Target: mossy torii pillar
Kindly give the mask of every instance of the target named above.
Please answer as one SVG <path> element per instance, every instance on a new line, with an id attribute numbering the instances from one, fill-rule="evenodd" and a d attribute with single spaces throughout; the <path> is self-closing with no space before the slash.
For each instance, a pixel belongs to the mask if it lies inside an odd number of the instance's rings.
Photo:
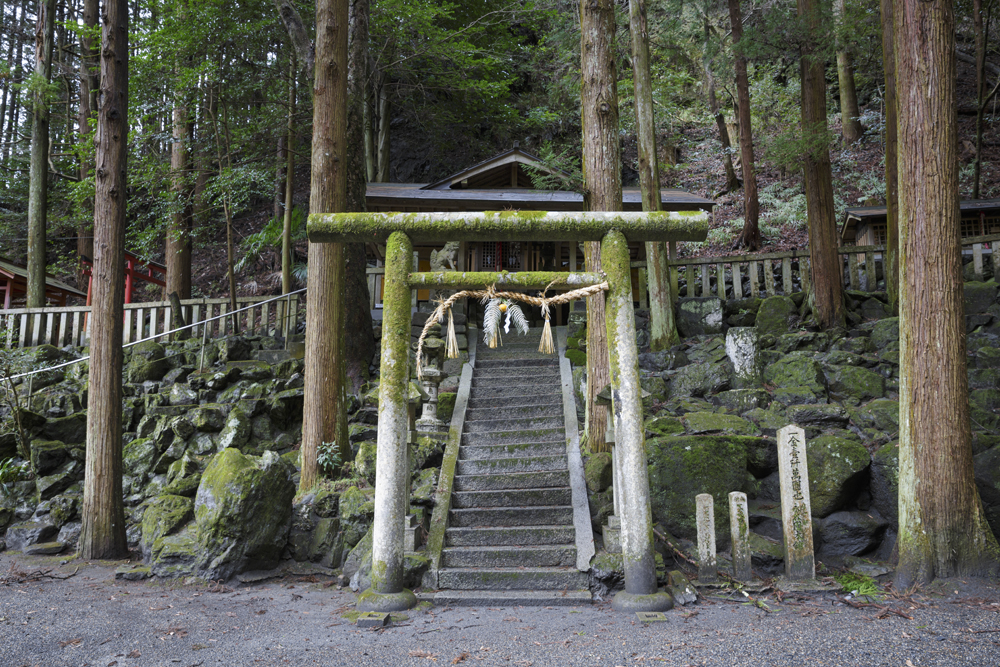
<path id="1" fill-rule="evenodd" d="M 382 342 L 372 575 L 372 586 L 359 597 L 358 610 L 396 611 L 415 605 L 413 593 L 403 588 L 403 522 L 406 510 L 406 455 L 408 352 L 410 325 L 410 290 L 417 285 L 456 288 L 481 288 L 491 284 L 542 288 L 555 278 L 564 287 L 583 287 L 600 282 L 601 275 L 573 273 L 411 273 L 412 240 L 431 242 L 482 240 L 560 241 L 602 241 L 602 266 L 608 285 L 607 314 L 612 396 L 617 445 L 621 449 L 622 475 L 622 541 L 626 588 L 614 598 L 614 608 L 632 611 L 660 611 L 672 606 L 671 596 L 657 589 L 634 319 L 628 241 L 701 241 L 707 235 L 707 216 L 704 212 L 564 213 L 507 211 L 476 213 L 358 213 L 310 215 L 308 226 L 310 242 L 387 242 Z"/>

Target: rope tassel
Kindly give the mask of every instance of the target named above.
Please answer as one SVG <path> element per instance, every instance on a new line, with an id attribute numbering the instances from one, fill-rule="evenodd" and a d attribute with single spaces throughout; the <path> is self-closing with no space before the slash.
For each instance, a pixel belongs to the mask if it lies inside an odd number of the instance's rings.
<path id="1" fill-rule="evenodd" d="M 544 318 L 544 324 L 539 348 L 539 352 L 547 354 L 551 354 L 555 351 L 551 328 L 549 307 L 546 302 L 542 307 Z"/>
<path id="2" fill-rule="evenodd" d="M 447 337 L 446 354 L 448 359 L 454 359 L 459 357 L 459 350 L 454 321 L 453 312 L 449 306 L 448 311 L 448 324 Z"/>

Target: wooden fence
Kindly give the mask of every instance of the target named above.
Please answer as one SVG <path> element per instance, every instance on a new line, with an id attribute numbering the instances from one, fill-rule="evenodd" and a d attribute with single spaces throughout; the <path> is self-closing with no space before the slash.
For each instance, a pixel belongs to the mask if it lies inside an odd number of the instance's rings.
<path id="1" fill-rule="evenodd" d="M 685 279 L 680 288 L 680 296 L 689 297 L 715 296 L 733 299 L 771 296 L 809 290 L 809 255 L 808 248 L 776 253 L 682 259 L 669 261 L 676 285 L 681 275 Z M 864 292 L 878 291 L 878 281 L 884 279 L 884 246 L 844 246 L 838 248 L 844 285 L 849 289 Z M 993 246 L 1000 241 L 1000 234 L 963 238 L 963 255 L 972 257 L 973 274 L 977 280 L 984 280 L 986 263 L 990 262 L 995 275 L 1000 276 L 1000 252 L 993 252 Z M 638 272 L 635 287 L 635 299 L 643 309 L 649 303 L 645 261 L 631 263 Z"/>
<path id="2" fill-rule="evenodd" d="M 186 321 L 200 323 L 191 329 L 192 336 L 223 337 L 232 333 L 235 319 L 242 333 L 254 334 L 285 331 L 286 326 L 294 327 L 299 316 L 300 304 L 299 295 L 293 295 L 286 299 L 264 303 L 275 297 L 241 297 L 236 300 L 238 308 L 261 304 L 255 308 L 203 324 L 205 320 L 231 312 L 229 299 L 189 299 L 181 302 L 187 312 Z M 60 347 L 67 345 L 83 346 L 88 344 L 87 322 L 90 306 L 0 310 L 0 347 L 21 348 L 47 343 Z M 171 329 L 171 305 L 169 301 L 125 304 L 124 309 L 124 344 L 165 333 Z"/>

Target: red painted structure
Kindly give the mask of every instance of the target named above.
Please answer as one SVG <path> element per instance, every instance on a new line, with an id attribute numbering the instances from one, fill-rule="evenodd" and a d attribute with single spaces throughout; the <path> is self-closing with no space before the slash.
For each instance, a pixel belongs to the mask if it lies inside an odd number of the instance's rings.
<path id="1" fill-rule="evenodd" d="M 166 266 L 144 259 L 126 251 L 125 256 L 126 265 L 125 280 L 125 304 L 132 303 L 133 291 L 136 280 L 151 283 L 165 288 Z M 88 278 L 88 287 L 86 297 L 86 304 L 91 306 L 93 277 L 91 271 L 92 260 L 86 257 L 81 257 L 85 266 L 84 273 Z"/>

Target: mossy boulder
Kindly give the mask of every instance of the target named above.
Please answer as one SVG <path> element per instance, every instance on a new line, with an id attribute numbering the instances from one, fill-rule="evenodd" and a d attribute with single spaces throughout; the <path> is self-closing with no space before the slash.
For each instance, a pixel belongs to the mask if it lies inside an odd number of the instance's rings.
<path id="1" fill-rule="evenodd" d="M 754 423 L 734 415 L 709 412 L 691 412 L 683 416 L 686 432 L 690 434 L 725 433 L 736 435 L 747 435 L 751 436 L 760 434 L 759 430 Z"/>
<path id="2" fill-rule="evenodd" d="M 717 297 L 689 297 L 678 299 L 676 324 L 680 334 L 685 337 L 709 334 L 721 333 L 723 329 L 723 301 Z"/>
<path id="3" fill-rule="evenodd" d="M 30 458 L 33 470 L 39 475 L 50 474 L 59 468 L 64 462 L 73 457 L 73 447 L 61 441 L 43 440 L 33 440 L 30 444 Z"/>
<path id="4" fill-rule="evenodd" d="M 702 493 L 711 493 L 715 499 L 715 515 L 717 538 L 721 546 L 729 541 L 728 494 L 733 491 L 741 491 L 747 481 L 747 461 L 751 443 L 756 444 L 756 439 L 742 436 L 670 436 L 647 440 L 652 514 L 654 522 L 662 524 L 670 533 L 692 540 L 696 537 L 695 516 L 695 496 Z"/>
<path id="5" fill-rule="evenodd" d="M 766 390 L 760 389 L 736 389 L 718 393 L 712 399 L 713 404 L 722 406 L 732 411 L 737 414 L 742 414 L 755 408 L 765 408 L 771 403 L 771 397 Z"/>
<path id="6" fill-rule="evenodd" d="M 86 427 L 87 417 L 85 411 L 68 416 L 59 418 L 48 418 L 41 429 L 41 436 L 48 440 L 57 440 L 69 444 L 84 444 L 86 440 Z"/>
<path id="7" fill-rule="evenodd" d="M 889 349 L 898 349 L 899 339 L 899 317 L 893 317 L 880 320 L 872 327 L 870 338 L 871 348 L 877 351 Z"/>
<path id="8" fill-rule="evenodd" d="M 765 382 L 778 388 L 791 387 L 806 387 L 819 397 L 826 394 L 825 375 L 819 361 L 805 353 L 791 353 L 779 359 L 765 368 L 764 373 Z"/>
<path id="9" fill-rule="evenodd" d="M 787 296 L 775 296 L 766 298 L 762 301 L 757 313 L 755 324 L 760 335 L 770 334 L 777 337 L 788 333 L 798 323 L 798 309 L 792 299 Z"/>
<path id="10" fill-rule="evenodd" d="M 247 339 L 241 336 L 231 336 L 216 342 L 216 348 L 218 351 L 218 360 L 223 363 L 235 361 L 242 361 L 251 359 L 253 352 L 253 346 Z"/>
<path id="11" fill-rule="evenodd" d="M 772 400 L 776 403 L 785 406 L 813 404 L 817 403 L 819 399 L 814 391 L 808 387 L 796 387 L 780 387 L 773 390 Z"/>
<path id="12" fill-rule="evenodd" d="M 566 358 L 570 361 L 571 365 L 577 367 L 586 367 L 586 351 L 575 349 L 568 349 L 565 354 Z"/>
<path id="13" fill-rule="evenodd" d="M 834 366 L 828 368 L 826 375 L 827 385 L 832 396 L 843 399 L 848 398 L 860 401 L 883 397 L 885 393 L 885 378 L 870 369 L 854 366 Z"/>
<path id="14" fill-rule="evenodd" d="M 644 428 L 648 437 L 654 437 L 684 433 L 685 431 L 684 425 L 678 418 L 668 415 L 660 415 L 647 419 L 644 423 Z"/>
<path id="15" fill-rule="evenodd" d="M 143 515 L 141 526 L 142 535 L 140 543 L 144 559 L 148 563 L 156 559 L 163 542 L 156 544 L 163 538 L 174 533 L 194 518 L 194 499 L 175 495 L 162 495 L 157 497 L 149 503 Z"/>
<path id="16" fill-rule="evenodd" d="M 234 407 L 230 412 L 225 425 L 218 437 L 216 442 L 220 450 L 231 448 L 239 449 L 245 447 L 249 442 L 252 431 L 252 424 L 250 418 L 243 410 L 238 407 Z"/>
<path id="17" fill-rule="evenodd" d="M 598 452 L 590 456 L 585 465 L 585 479 L 589 493 L 598 493 L 606 489 L 612 485 L 612 465 L 611 454 L 607 452 Z"/>
<path id="18" fill-rule="evenodd" d="M 355 458 L 354 467 L 355 472 L 367 481 L 369 484 L 374 485 L 376 476 L 376 468 L 377 446 L 376 441 L 364 441 L 359 444 L 358 451 Z"/>
<path id="19" fill-rule="evenodd" d="M 998 285 L 994 282 L 982 282 L 970 281 L 964 283 L 964 293 L 965 315 L 969 315 L 981 313 L 986 313 L 990 307 L 996 303 L 998 290 Z"/>
<path id="20" fill-rule="evenodd" d="M 680 369 L 673 377 L 670 388 L 670 397 L 687 396 L 702 397 L 730 389 L 733 371 L 731 363 L 725 361 L 714 363 L 697 363 L 688 365 Z"/>
<path id="21" fill-rule="evenodd" d="M 849 410 L 851 418 L 858 426 L 875 429 L 885 434 L 893 434 L 898 432 L 899 418 L 899 401 L 890 399 L 877 399 L 859 407 Z"/>
<path id="22" fill-rule="evenodd" d="M 195 516 L 199 546 L 196 570 L 205 578 L 225 580 L 245 569 L 265 569 L 276 566 L 288 537 L 295 486 L 292 480 L 294 470 L 273 452 L 266 452 L 260 457 L 247 456 L 233 448 L 226 448 L 211 459 L 202 476 L 195 500 Z"/>
<path id="23" fill-rule="evenodd" d="M 149 381 L 160 381 L 167 372 L 171 370 L 171 362 L 165 358 L 165 351 L 162 345 L 153 341 L 147 341 L 134 347 L 125 371 L 126 379 L 128 383 L 140 384 Z"/>
<path id="24" fill-rule="evenodd" d="M 1000 539 L 1000 447 L 994 447 L 974 457 L 975 480 L 983 505 L 987 520 L 994 534 Z"/>
<path id="25" fill-rule="evenodd" d="M 807 461 L 812 515 L 819 517 L 824 517 L 846 506 L 856 495 L 859 489 L 867 480 L 869 465 L 872 459 L 865 447 L 855 440 L 833 435 L 822 435 L 812 439 L 807 439 Z"/>
<path id="26" fill-rule="evenodd" d="M 355 547 L 371 526 L 374 515 L 374 503 L 372 499 L 356 486 L 351 486 L 342 492 L 339 502 L 339 514 L 341 521 L 341 527 L 345 534 L 345 547 L 349 549 Z"/>
<path id="27" fill-rule="evenodd" d="M 894 527 L 898 525 L 899 452 L 898 441 L 893 441 L 879 448 L 872 456 L 870 489 L 872 501 L 872 507 Z"/>
<path id="28" fill-rule="evenodd" d="M 123 452 L 123 466 L 126 475 L 138 477 L 145 476 L 152 468 L 159 453 L 155 442 L 149 438 L 138 438 L 125 444 Z"/>
<path id="29" fill-rule="evenodd" d="M 846 426 L 849 419 L 849 413 L 842 407 L 835 404 L 807 404 L 789 406 L 786 411 L 788 422 L 804 427 L 829 428 L 837 428 Z"/>
<path id="30" fill-rule="evenodd" d="M 450 423 L 453 415 L 457 393 L 453 392 L 440 392 L 438 396 L 438 405 L 437 412 L 438 418 L 448 424 Z"/>
<path id="31" fill-rule="evenodd" d="M 83 479 L 84 467 L 82 462 L 70 459 L 66 461 L 58 468 L 49 475 L 38 477 L 35 482 L 39 500 L 48 500 L 70 488 L 76 481 Z"/>
<path id="32" fill-rule="evenodd" d="M 350 572 L 350 589 L 356 592 L 362 592 L 368 590 L 371 585 L 372 555 L 372 535 L 370 531 L 352 550 L 345 561 L 343 573 L 347 576 Z M 404 588 L 410 589 L 419 586 L 424 573 L 430 567 L 430 559 L 422 553 L 414 552 L 405 552 L 403 557 L 402 570 L 402 584 Z"/>

